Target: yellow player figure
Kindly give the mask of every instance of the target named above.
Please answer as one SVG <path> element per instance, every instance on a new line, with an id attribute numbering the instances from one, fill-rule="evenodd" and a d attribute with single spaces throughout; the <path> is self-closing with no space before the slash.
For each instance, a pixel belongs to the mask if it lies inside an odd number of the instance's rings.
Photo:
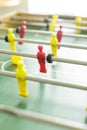
<path id="1" fill-rule="evenodd" d="M 10 49 L 13 51 L 16 51 L 16 47 L 15 36 L 13 33 L 13 30 L 12 29 L 8 29 L 8 41 L 10 45 Z"/>
<path id="2" fill-rule="evenodd" d="M 57 15 L 53 15 L 52 17 L 52 21 L 50 23 L 49 27 L 49 31 L 54 31 L 57 20 L 58 16 Z"/>
<path id="3" fill-rule="evenodd" d="M 53 21 L 57 22 L 58 16 L 59 15 L 53 15 L 52 18 Z"/>
<path id="4" fill-rule="evenodd" d="M 49 31 L 54 31 L 55 26 L 55 22 L 51 22 L 49 26 Z"/>
<path id="5" fill-rule="evenodd" d="M 58 43 L 58 41 L 56 37 L 56 34 L 53 33 L 52 36 L 52 38 L 50 42 L 52 53 L 55 58 L 57 55 Z"/>
<path id="6" fill-rule="evenodd" d="M 16 51 L 16 47 L 15 36 L 13 33 L 13 30 L 12 29 L 8 29 L 8 34 L 7 38 L 8 36 L 8 41 L 10 45 L 10 49 L 13 51 Z M 18 64 L 19 61 L 23 59 L 22 58 L 21 56 L 12 55 L 11 58 L 13 64 Z"/>
<path id="7" fill-rule="evenodd" d="M 16 71 L 16 76 L 18 81 L 19 89 L 19 95 L 24 97 L 28 97 L 28 92 L 26 88 L 27 82 L 25 78 L 27 74 L 27 72 L 25 68 L 24 67 L 24 63 L 21 59 L 18 64 L 18 67 Z"/>
<path id="8" fill-rule="evenodd" d="M 81 17 L 77 16 L 79 17 L 76 17 L 75 22 L 77 27 L 81 26 Z M 76 33 L 79 34 L 81 33 L 81 30 L 76 30 Z"/>

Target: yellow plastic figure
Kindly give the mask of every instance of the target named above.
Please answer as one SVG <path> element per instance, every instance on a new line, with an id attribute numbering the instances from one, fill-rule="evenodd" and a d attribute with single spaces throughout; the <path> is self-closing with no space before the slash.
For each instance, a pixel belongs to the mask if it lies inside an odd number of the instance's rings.
<path id="1" fill-rule="evenodd" d="M 55 58 L 57 55 L 58 44 L 58 40 L 56 38 L 56 34 L 52 34 L 52 38 L 50 42 L 52 53 Z"/>
<path id="2" fill-rule="evenodd" d="M 79 17 L 76 17 L 75 22 L 77 27 L 81 26 L 81 17 L 77 16 Z M 81 33 L 81 30 L 76 30 L 76 33 L 79 34 Z"/>
<path id="3" fill-rule="evenodd" d="M 10 45 L 10 49 L 13 51 L 16 51 L 16 47 L 15 36 L 13 33 L 13 30 L 12 29 L 8 29 L 8 41 Z"/>
<path id="4" fill-rule="evenodd" d="M 24 63 L 21 59 L 18 64 L 18 67 L 16 71 L 16 77 L 18 81 L 19 89 L 19 95 L 24 97 L 28 97 L 28 92 L 26 88 L 27 82 L 25 78 L 27 74 L 27 72 L 25 68 L 24 67 Z"/>
<path id="5" fill-rule="evenodd" d="M 49 27 L 49 31 L 54 31 L 56 24 L 58 16 L 57 15 L 53 15 L 52 17 L 52 21 L 50 23 Z"/>
<path id="6" fill-rule="evenodd" d="M 58 16 L 59 15 L 53 15 L 52 17 L 52 21 L 53 21 L 57 22 Z"/>
<path id="7" fill-rule="evenodd" d="M 15 35 L 13 34 L 13 30 L 12 29 L 8 29 L 8 41 L 10 45 L 10 49 L 13 51 L 16 51 L 16 48 Z M 11 58 L 13 64 L 18 64 L 19 61 L 23 59 L 22 58 L 21 56 L 12 55 Z"/>
<path id="8" fill-rule="evenodd" d="M 49 26 L 49 31 L 54 31 L 55 26 L 55 22 L 51 22 Z"/>

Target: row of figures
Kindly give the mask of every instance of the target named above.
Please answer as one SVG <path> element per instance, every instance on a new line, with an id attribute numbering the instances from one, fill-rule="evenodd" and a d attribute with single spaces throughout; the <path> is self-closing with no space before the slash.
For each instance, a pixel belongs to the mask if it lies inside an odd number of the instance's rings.
<path id="1" fill-rule="evenodd" d="M 54 33 L 53 32 L 52 37 L 50 41 L 51 48 L 52 54 L 48 54 L 47 58 L 46 55 L 46 54 L 43 50 L 43 46 L 38 45 L 40 46 L 38 46 L 37 58 L 39 65 L 39 71 L 43 73 L 46 73 L 47 72 L 46 63 L 46 59 L 47 61 L 47 62 L 52 63 L 52 56 L 57 57 L 57 50 L 61 47 L 58 44 L 58 42 L 61 42 L 63 33 L 62 28 L 62 26 L 60 26 L 59 29 L 56 34 Z M 20 56 L 16 55 L 12 55 L 11 58 L 12 63 L 17 65 L 16 76 L 18 82 L 19 90 L 19 95 L 24 97 L 28 97 L 29 94 L 27 90 L 27 80 L 26 82 L 27 70 L 25 68 L 24 61 L 23 63 L 23 58 Z M 16 47 L 15 36 L 13 33 L 13 30 L 11 29 L 8 30 L 8 34 L 5 38 L 5 41 L 9 42 L 10 48 L 13 51 L 17 51 Z M 25 32 L 27 28 L 26 25 L 27 25 L 26 21 L 24 21 L 20 24 L 22 25 L 16 29 L 16 32 L 19 33 L 19 37 L 22 39 L 23 39 L 25 35 Z M 52 31 L 54 30 L 57 20 L 58 17 L 57 16 L 53 16 L 51 23 L 49 27 L 49 30 Z M 18 42 L 21 46 L 23 44 L 22 40 Z M 77 21 L 78 26 L 80 26 L 79 22 L 78 21 L 77 19 L 76 23 Z"/>
<path id="2" fill-rule="evenodd" d="M 19 36 L 21 39 L 24 38 L 25 35 L 25 32 L 27 28 L 26 25 L 27 25 L 26 21 L 22 21 L 21 26 L 16 29 L 16 32 L 19 33 Z M 62 25 L 59 26 L 59 30 L 57 31 L 57 33 L 56 33 L 56 38 L 57 38 L 58 42 L 61 42 L 62 39 L 63 31 L 62 31 Z M 52 21 L 52 23 L 56 23 L 57 17 L 55 16 L 54 18 L 55 18 L 55 21 Z M 22 45 L 23 43 L 22 41 L 21 42 L 19 42 L 20 45 Z M 53 31 L 54 29 L 53 30 L 52 29 L 50 29 L 50 31 Z M 50 28 L 51 28 L 51 27 Z"/>
<path id="3" fill-rule="evenodd" d="M 43 52 L 43 46 L 40 46 L 39 44 L 38 48 L 37 57 L 39 65 L 39 71 L 43 73 L 46 73 L 47 71 L 46 64 L 46 60 L 50 63 L 52 63 L 52 56 L 56 57 L 57 55 L 57 49 L 61 48 L 58 46 L 58 42 L 61 42 L 62 37 L 63 33 L 62 30 L 62 26 L 60 26 L 60 28 L 58 32 L 56 33 L 58 34 L 54 34 L 53 32 L 52 37 L 52 38 L 50 42 L 52 53 L 53 54 L 48 54 L 47 58 L 46 59 L 46 54 L 47 53 Z M 18 81 L 19 91 L 19 95 L 24 97 L 28 97 L 29 94 L 27 88 L 27 82 L 26 78 L 27 74 L 27 70 L 25 68 L 24 63 L 22 59 L 22 57 L 18 56 L 12 56 L 12 61 L 15 65 L 15 63 L 17 64 L 16 77 Z M 14 33 L 13 35 L 12 30 L 9 30 L 8 33 L 8 38 L 7 38 L 10 44 L 10 46 L 11 50 L 16 51 L 16 49 L 15 44 L 16 44 L 14 40 L 15 38 Z M 23 33 L 20 34 L 20 38 L 24 38 L 24 35 L 26 27 L 25 24 L 26 26 L 26 22 L 23 22 L 21 27 L 18 30 L 18 31 Z M 77 21 L 76 21 L 79 27 L 78 18 Z M 21 42 L 19 42 L 19 44 L 24 44 Z M 79 30 L 77 30 L 78 32 L 76 33 L 79 33 Z M 10 38 L 11 36 L 11 40 Z"/>
<path id="4" fill-rule="evenodd" d="M 19 95 L 24 97 L 28 97 L 29 94 L 27 90 L 27 83 L 26 79 L 27 71 L 25 68 L 24 61 L 23 63 L 23 58 L 20 56 L 16 55 L 12 55 L 11 58 L 12 63 L 17 65 L 16 76 L 16 77 L 18 81 L 19 91 Z M 57 51 L 59 47 L 58 44 L 58 39 L 56 38 L 59 38 L 59 43 L 61 40 L 60 35 L 62 38 L 62 26 L 60 26 L 60 31 L 59 29 L 58 35 L 57 35 L 53 33 L 50 42 L 52 53 L 52 54 L 53 55 L 49 55 L 47 59 L 49 60 L 47 60 L 50 64 L 52 61 L 52 60 L 51 56 L 52 56 L 56 57 L 57 55 Z M 43 73 L 46 73 L 47 72 L 46 63 L 46 54 L 43 50 L 43 46 L 39 45 L 38 48 L 37 57 L 39 65 L 39 71 Z M 12 51 L 17 52 L 15 38 L 15 34 L 14 34 L 12 29 L 10 29 L 8 30 L 8 34 L 5 38 L 5 41 L 8 42 L 9 42 L 10 48 Z M 24 38 L 24 36 L 26 28 L 26 22 L 23 21 L 21 27 L 20 26 L 17 30 L 17 32 L 21 32 L 20 37 L 20 38 Z M 23 44 L 22 40 L 21 42 L 20 40 L 19 44 Z"/>
<path id="5" fill-rule="evenodd" d="M 57 50 L 61 47 L 57 44 L 60 42 L 61 42 L 63 33 L 62 30 L 62 26 L 60 26 L 60 28 L 57 33 L 58 34 L 53 33 L 52 36 L 51 41 L 50 39 L 50 43 L 52 54 L 52 55 L 56 57 L 57 55 Z M 5 38 L 5 41 L 8 42 L 9 42 L 10 48 L 12 51 L 17 51 L 16 46 L 15 38 L 15 34 L 14 34 L 12 29 L 8 29 L 8 34 Z M 17 56 L 13 55 L 11 59 L 13 63 L 13 64 L 17 64 L 19 60 L 22 60 L 22 57 L 21 56 Z M 23 31 L 22 38 L 24 37 L 24 33 Z M 22 43 L 22 39 L 19 43 L 19 44 Z"/>
<path id="6" fill-rule="evenodd" d="M 57 15 L 53 15 L 51 19 L 51 21 L 49 21 L 49 18 L 47 18 L 44 20 L 47 25 L 46 28 L 50 30 L 48 31 L 52 31 L 53 32 L 57 26 L 58 16 Z M 76 27 L 80 27 L 81 25 L 82 18 L 79 16 L 78 15 L 75 19 L 74 24 L 75 22 Z M 81 32 L 81 30 L 77 29 L 76 32 L 78 34 L 82 33 Z"/>
<path id="7" fill-rule="evenodd" d="M 63 33 L 62 30 L 62 26 L 58 27 L 60 28 L 57 33 L 58 34 L 54 34 L 53 32 L 50 42 L 52 54 L 48 54 L 47 58 L 46 59 L 46 54 L 43 50 L 43 46 L 40 46 L 39 44 L 38 48 L 37 57 L 39 65 L 39 71 L 43 73 L 46 73 L 47 71 L 46 64 L 46 60 L 50 63 L 52 63 L 52 56 L 57 57 L 57 50 L 61 47 L 58 44 L 58 42 L 61 42 Z M 16 64 L 17 64 L 16 77 L 18 82 L 19 90 L 19 95 L 24 97 L 28 97 L 29 95 L 27 88 L 27 82 L 26 78 L 27 74 L 27 69 L 26 71 L 25 66 L 21 56 L 17 56 L 13 55 L 12 58 L 11 57 L 13 63 Z M 10 47 L 12 51 L 16 51 L 16 46 L 15 46 L 16 44 L 14 38 L 15 40 L 15 37 L 11 29 L 9 30 L 8 31 L 8 38 L 7 38 L 10 44 Z M 19 27 L 17 31 L 20 32 L 20 38 L 24 38 L 24 36 L 26 28 L 26 22 L 22 22 L 22 24 L 20 28 Z M 19 44 L 23 44 L 23 42 L 19 42 Z M 78 24 L 78 21 L 77 22 Z"/>

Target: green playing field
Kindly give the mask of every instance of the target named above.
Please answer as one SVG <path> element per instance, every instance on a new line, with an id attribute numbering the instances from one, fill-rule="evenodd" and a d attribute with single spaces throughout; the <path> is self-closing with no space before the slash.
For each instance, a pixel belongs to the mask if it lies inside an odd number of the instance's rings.
<path id="1" fill-rule="evenodd" d="M 27 86 L 27 88 L 29 92 L 29 97 L 27 98 L 20 97 L 18 94 L 18 86 L 16 78 L 13 78 L 0 75 L 0 104 L 4 104 L 15 108 L 27 110 L 38 113 L 51 116 L 65 119 L 86 124 L 87 122 L 87 114 L 85 110 L 85 109 L 87 105 L 87 93 L 86 91 L 69 88 L 62 86 L 58 86 L 41 83 L 32 81 L 28 81 Z M 87 85 L 87 66 L 85 66 L 70 64 L 65 63 L 55 62 L 51 64 L 47 63 L 46 65 L 47 69 L 47 73 L 45 74 L 39 72 L 39 66 L 37 60 L 37 59 L 28 58 L 24 57 L 23 59 L 28 73 L 38 77 L 55 79 L 59 81 L 77 84 L 86 85 Z M 0 113 L 0 130 L 53 130 L 69 130 L 67 129 L 58 127 L 39 122 L 37 121 L 29 120 L 11 115 L 3 113 Z M 85 61 L 87 60 L 87 51 L 85 50 L 66 48 L 61 47 L 58 51 L 58 57 L 78 60 Z M 10 55 L 2 54 L 0 54 L 0 67 L 1 71 L 2 69 L 10 71 L 15 71 L 17 68 L 17 66 L 12 64 L 10 59 L 11 57 Z M 19 52 L 31 53 L 36 54 L 38 50 L 37 48 L 38 46 L 37 44 L 25 43 L 22 44 L 24 45 L 20 45 L 16 44 L 17 48 Z M 63 37 L 62 42 L 77 45 L 86 45 L 87 40 L 85 39 L 79 38 L 75 38 Z M 24 38 L 30 39 L 28 38 L 39 40 L 49 41 L 50 43 L 51 35 L 46 35 L 31 33 L 27 33 Z M 0 40 L 0 49 L 6 49 L 10 50 L 9 45 L 9 44 L 4 41 Z M 51 53 L 51 51 L 50 46 L 43 45 L 44 51 L 47 54 Z M 33 29 L 37 29 L 46 30 L 45 28 L 33 27 L 30 28 Z M 7 32 L 5 34 L 1 34 L 1 36 L 6 36 Z M 15 37 L 19 37 L 17 33 Z"/>

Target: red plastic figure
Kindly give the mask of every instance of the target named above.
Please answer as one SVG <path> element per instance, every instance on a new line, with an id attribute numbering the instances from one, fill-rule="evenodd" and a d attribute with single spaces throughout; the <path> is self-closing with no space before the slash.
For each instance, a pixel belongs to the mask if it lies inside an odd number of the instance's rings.
<path id="1" fill-rule="evenodd" d="M 38 62 L 40 66 L 40 70 L 39 71 L 43 73 L 46 73 L 47 72 L 46 67 L 45 57 L 45 53 L 43 51 L 43 46 L 40 46 L 39 44 L 38 48 L 39 52 L 38 50 L 37 55 Z"/>
<path id="2" fill-rule="evenodd" d="M 59 31 L 57 31 L 57 35 L 56 36 L 58 40 L 58 42 L 61 42 L 63 33 L 61 24 L 59 27 Z"/>
<path id="3" fill-rule="evenodd" d="M 24 38 L 24 36 L 26 28 L 26 21 L 23 21 L 21 24 L 20 29 L 19 27 L 19 32 L 20 38 Z M 19 44 L 23 44 L 24 43 L 20 41 Z"/>

